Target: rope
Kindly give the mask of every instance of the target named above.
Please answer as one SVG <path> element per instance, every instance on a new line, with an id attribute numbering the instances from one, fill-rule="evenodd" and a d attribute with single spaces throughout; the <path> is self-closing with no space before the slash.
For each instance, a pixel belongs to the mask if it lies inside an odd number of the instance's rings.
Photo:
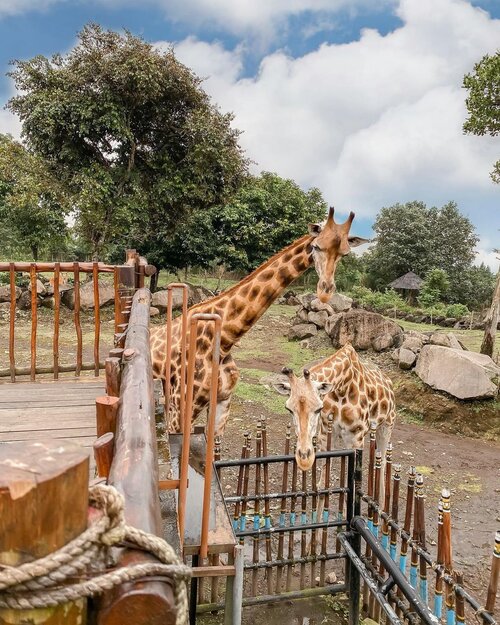
<path id="1" fill-rule="evenodd" d="M 124 516 L 124 497 L 113 487 L 99 484 L 89 488 L 89 504 L 100 512 L 90 526 L 79 536 L 55 552 L 37 560 L 16 567 L 0 566 L 0 608 L 25 609 L 52 607 L 70 601 L 101 594 L 121 584 L 145 577 L 164 576 L 172 579 L 177 613 L 176 625 L 186 625 L 188 617 L 188 605 L 186 581 L 191 577 L 191 569 L 181 563 L 172 547 L 164 540 L 126 524 Z M 110 547 L 124 543 L 131 545 L 154 555 L 160 562 L 137 564 L 112 570 L 81 582 L 65 584 L 69 581 L 106 568 Z"/>

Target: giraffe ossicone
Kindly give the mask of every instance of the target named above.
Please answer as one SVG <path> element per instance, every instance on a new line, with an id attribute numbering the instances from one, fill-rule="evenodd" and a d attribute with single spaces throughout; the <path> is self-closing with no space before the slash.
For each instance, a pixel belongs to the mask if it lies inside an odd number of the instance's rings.
<path id="1" fill-rule="evenodd" d="M 369 241 L 349 234 L 354 216 L 352 212 L 344 223 L 337 224 L 334 219 L 334 209 L 330 208 L 326 222 L 309 225 L 309 233 L 283 249 L 234 286 L 218 295 L 188 309 L 188 320 L 193 313 L 219 314 L 222 320 L 221 341 L 221 355 L 218 385 L 216 427 L 217 434 L 222 435 L 228 417 L 232 393 L 240 374 L 231 355 L 231 349 L 293 281 L 314 263 L 318 276 L 317 296 L 324 302 L 329 300 L 335 289 L 334 275 L 337 264 L 342 257 L 349 253 L 351 248 Z M 172 356 L 170 364 L 165 362 L 166 348 L 166 326 L 151 329 L 150 341 L 154 376 L 160 378 L 170 377 L 170 395 L 168 421 L 169 430 L 177 433 L 180 429 L 180 367 L 181 363 L 180 338 L 181 325 L 178 318 L 172 323 Z M 207 405 L 209 400 L 211 369 L 211 355 L 213 340 L 213 327 L 207 326 L 200 333 L 197 342 L 192 421 L 196 419 Z"/>

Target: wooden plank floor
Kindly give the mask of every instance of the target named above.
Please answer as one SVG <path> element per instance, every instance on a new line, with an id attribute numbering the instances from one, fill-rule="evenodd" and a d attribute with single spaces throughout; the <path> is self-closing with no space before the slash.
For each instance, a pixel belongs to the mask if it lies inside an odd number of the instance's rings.
<path id="1" fill-rule="evenodd" d="M 57 439 L 75 442 L 88 449 L 90 454 L 91 475 L 93 476 L 94 461 L 92 451 L 92 445 L 96 438 L 95 411 L 95 398 L 105 395 L 104 378 L 83 378 L 79 380 L 63 380 L 59 381 L 0 383 L 0 443 Z"/>

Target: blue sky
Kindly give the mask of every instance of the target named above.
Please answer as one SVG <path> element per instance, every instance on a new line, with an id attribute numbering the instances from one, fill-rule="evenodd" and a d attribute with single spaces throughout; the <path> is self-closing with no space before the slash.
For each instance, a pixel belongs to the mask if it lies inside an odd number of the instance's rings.
<path id="1" fill-rule="evenodd" d="M 12 82 L 4 76 L 10 59 L 68 51 L 74 44 L 78 30 L 90 20 L 112 29 L 126 28 L 163 47 L 174 43 L 178 57 L 206 79 L 205 88 L 222 109 L 235 112 L 235 126 L 243 130 L 241 141 L 257 170 L 266 169 L 294 179 L 304 188 L 318 185 L 328 202 L 335 204 L 340 213 L 356 210 L 356 231 L 369 236 L 375 214 L 381 206 L 418 198 L 434 206 L 454 199 L 475 224 L 481 237 L 477 258 L 497 267 L 493 247 L 500 247 L 500 187 L 491 183 L 488 174 L 494 161 L 500 157 L 498 139 L 463 136 L 461 126 L 466 114 L 461 79 L 485 53 L 494 53 L 500 46 L 500 0 L 224 0 L 144 0 L 140 6 L 131 0 L 0 0 L 0 104 L 13 94 Z M 0 132 L 20 133 L 18 123 L 7 111 L 0 111 Z"/>

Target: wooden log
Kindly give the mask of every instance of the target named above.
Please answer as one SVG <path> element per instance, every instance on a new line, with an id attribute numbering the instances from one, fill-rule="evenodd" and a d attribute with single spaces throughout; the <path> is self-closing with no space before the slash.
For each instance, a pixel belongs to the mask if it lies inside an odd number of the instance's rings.
<path id="1" fill-rule="evenodd" d="M 82 352 L 83 348 L 82 341 L 82 331 L 80 317 L 80 287 L 79 264 L 74 262 L 74 321 L 77 340 L 77 351 L 75 375 L 79 377 L 82 366 Z"/>
<path id="2" fill-rule="evenodd" d="M 60 279 L 60 263 L 55 263 L 53 289 L 54 287 L 54 324 L 53 347 L 53 357 L 54 379 L 58 379 L 59 375 L 59 342 L 60 320 L 60 293 L 59 289 Z"/>
<path id="3" fill-rule="evenodd" d="M 117 422 L 113 462 L 107 482 L 123 493 L 125 500 L 125 519 L 128 524 L 158 536 L 163 536 L 158 493 L 158 461 L 151 357 L 149 346 L 149 314 L 151 295 L 145 288 L 135 293 L 129 329 L 126 339 L 126 348 L 133 348 L 136 352 L 134 357 L 124 364 L 121 381 L 120 403 Z M 175 625 L 176 611 L 172 588 L 168 580 L 138 582 L 125 585 L 105 594 L 100 603 L 97 619 L 98 625 Z M 154 561 L 153 556 L 126 548 L 120 556 L 119 566 L 126 566 L 133 563 Z"/>
<path id="4" fill-rule="evenodd" d="M 30 377 L 31 381 L 35 381 L 36 377 L 36 348 L 37 326 L 37 280 L 36 267 L 33 262 L 30 266 L 31 303 L 31 341 L 30 350 L 31 358 Z"/>
<path id="5" fill-rule="evenodd" d="M 120 393 L 121 375 L 122 375 L 121 368 L 121 359 L 114 357 L 112 358 L 107 358 L 105 362 L 106 391 L 108 396 L 119 397 Z"/>
<path id="6" fill-rule="evenodd" d="M 77 445 L 59 440 L 55 441 L 14 443 L 0 446 L 0 565 L 15 566 L 47 555 L 60 548 L 83 532 L 87 526 L 88 496 L 88 452 Z M 25 625 L 29 623 L 40 625 L 80 625 L 86 622 L 86 600 L 81 600 L 50 608 L 31 610 L 18 610 L 0 609 L 0 623 L 8 625 Z"/>
<path id="7" fill-rule="evenodd" d="M 497 531 L 495 537 L 495 542 L 492 560 L 490 578 L 487 594 L 487 599 L 485 608 L 487 612 L 492 613 L 494 612 L 500 577 L 500 531 Z"/>
<path id="8" fill-rule="evenodd" d="M 96 464 L 97 476 L 104 478 L 108 478 L 113 458 L 114 446 L 114 433 L 110 431 L 98 437 L 98 439 L 93 444 L 94 457 Z"/>
<path id="9" fill-rule="evenodd" d="M 97 436 L 100 437 L 109 432 L 116 434 L 116 426 L 117 414 L 119 403 L 119 397 L 113 396 L 103 396 L 101 397 L 97 397 L 95 401 L 96 405 L 96 424 Z"/>
<path id="10" fill-rule="evenodd" d="M 99 377 L 99 357 L 100 335 L 100 302 L 99 285 L 98 276 L 99 278 L 98 262 L 93 262 L 93 286 L 94 308 L 94 350 L 95 376 Z"/>
<path id="11" fill-rule="evenodd" d="M 14 263 L 10 263 L 9 270 L 10 292 L 10 307 L 9 330 L 9 358 L 11 382 L 15 382 L 16 369 L 15 364 L 15 328 L 16 306 L 15 274 Z"/>

